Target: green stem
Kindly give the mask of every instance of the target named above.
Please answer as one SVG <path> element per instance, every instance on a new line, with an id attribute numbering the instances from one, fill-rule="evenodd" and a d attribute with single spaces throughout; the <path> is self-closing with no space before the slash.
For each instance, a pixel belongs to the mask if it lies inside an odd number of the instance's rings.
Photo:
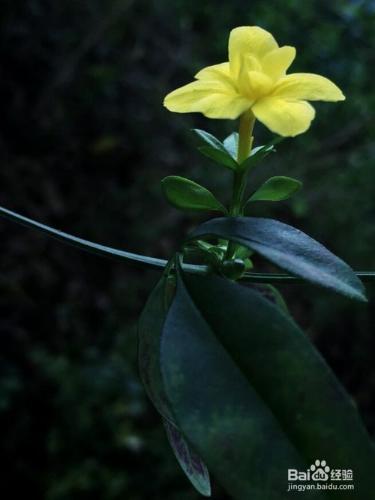
<path id="1" fill-rule="evenodd" d="M 252 135 L 255 122 L 255 117 L 250 109 L 240 117 L 239 132 L 239 137 L 237 157 L 238 164 L 240 165 L 250 156 L 253 141 L 253 137 Z M 248 173 L 247 169 L 239 167 L 234 173 L 232 200 L 229 209 L 229 216 L 238 216 L 243 215 L 243 203 L 244 195 L 246 190 Z M 230 260 L 234 257 L 236 249 L 239 246 L 233 242 L 229 242 L 225 258 Z"/>
<path id="2" fill-rule="evenodd" d="M 248 157 L 251 151 L 253 139 L 252 135 L 255 122 L 255 117 L 251 110 L 249 110 L 243 114 L 240 118 L 239 133 L 239 138 L 238 149 L 237 160 L 239 164 L 243 163 Z"/>
<path id="3" fill-rule="evenodd" d="M 233 188 L 233 194 L 232 201 L 229 212 L 230 216 L 238 216 L 243 214 L 243 199 L 247 184 L 247 171 L 238 170 L 234 173 Z"/>
<path id="4" fill-rule="evenodd" d="M 22 225 L 26 227 L 31 228 L 46 234 L 56 239 L 74 246 L 80 249 L 97 254 L 101 256 L 110 257 L 123 262 L 131 262 L 152 269 L 159 269 L 164 268 L 169 263 L 165 260 L 132 253 L 107 246 L 98 244 L 72 235 L 45 225 L 2 207 L 0 207 L 0 216 Z M 307 283 L 304 280 L 284 273 L 245 273 L 240 282 L 249 283 L 297 283 Z M 212 272 L 209 266 L 188 264 L 183 264 L 184 271 L 195 274 L 203 275 L 207 275 Z M 356 271 L 356 275 L 364 282 L 369 283 L 375 283 L 375 271 Z"/>
<path id="5" fill-rule="evenodd" d="M 238 150 L 237 155 L 237 160 L 240 166 L 249 156 L 251 152 L 253 139 L 252 134 L 255 121 L 255 117 L 250 109 L 240 117 Z M 231 216 L 235 216 L 242 215 L 243 209 L 243 199 L 246 188 L 247 180 L 247 170 L 240 167 L 234 172 L 234 175 L 232 200 L 229 211 Z"/>

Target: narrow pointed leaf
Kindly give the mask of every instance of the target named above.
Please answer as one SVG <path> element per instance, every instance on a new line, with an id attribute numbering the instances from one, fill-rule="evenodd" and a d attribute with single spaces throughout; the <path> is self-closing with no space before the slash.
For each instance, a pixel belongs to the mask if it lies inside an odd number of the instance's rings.
<path id="1" fill-rule="evenodd" d="M 226 213 L 226 209 L 215 197 L 208 189 L 186 178 L 178 176 L 168 176 L 161 181 L 161 183 L 164 194 L 169 202 L 176 208 L 183 210 L 205 211 L 203 210 L 216 211 Z"/>
<path id="2" fill-rule="evenodd" d="M 179 430 L 172 424 L 166 420 L 163 420 L 169 442 L 181 467 L 192 484 L 199 493 L 208 497 L 211 495 L 211 489 L 209 473 L 205 465 L 197 454 L 193 451 L 184 438 Z"/>
<path id="3" fill-rule="evenodd" d="M 140 375 L 147 394 L 157 410 L 166 420 L 173 421 L 173 416 L 164 389 L 164 385 L 161 377 L 159 351 L 160 347 L 160 340 L 163 327 L 170 304 L 172 291 L 169 289 L 173 286 L 166 277 L 162 277 L 150 295 L 142 312 L 138 324 L 138 362 Z"/>
<path id="4" fill-rule="evenodd" d="M 301 189 L 302 183 L 295 179 L 289 177 L 283 176 L 276 176 L 269 179 L 249 198 L 248 202 L 259 201 L 280 201 L 288 199 Z"/>
<path id="5" fill-rule="evenodd" d="M 236 170 L 238 168 L 238 164 L 235 160 L 227 150 L 221 141 L 211 134 L 205 131 L 198 129 L 194 129 L 193 131 L 199 138 L 203 145 L 198 148 L 203 154 L 218 163 L 232 170 Z"/>
<path id="6" fill-rule="evenodd" d="M 224 141 L 223 143 L 225 148 L 235 161 L 237 161 L 238 151 L 239 136 L 238 132 L 234 132 L 228 136 Z"/>
<path id="7" fill-rule="evenodd" d="M 281 142 L 285 138 L 279 137 L 274 139 L 265 145 L 260 146 L 253 148 L 249 157 L 245 161 L 241 163 L 241 169 L 250 169 L 254 167 L 259 163 L 267 156 L 271 153 L 276 151 L 275 145 Z"/>
<path id="8" fill-rule="evenodd" d="M 364 288 L 362 283 L 351 268 L 343 261 L 328 250 L 322 245 L 298 229 L 276 220 L 264 218 L 240 217 L 226 217 L 211 220 L 202 224 L 192 233 L 191 238 L 199 238 L 211 236 L 222 238 L 237 242 L 252 249 L 279 267 L 288 271 L 292 274 L 303 278 L 313 283 L 320 285 L 357 300 L 366 301 Z"/>
<path id="9" fill-rule="evenodd" d="M 182 469 L 195 488 L 203 495 L 210 496 L 210 482 L 207 468 L 196 453 L 192 451 L 176 425 L 173 413 L 165 393 L 164 383 L 162 379 L 160 365 L 160 344 L 163 327 L 169 307 L 175 291 L 175 283 L 173 278 L 163 276 L 152 292 L 142 312 L 138 325 L 138 358 L 140 375 L 147 394 L 157 410 L 162 417 L 169 442 Z"/>
<path id="10" fill-rule="evenodd" d="M 223 152 L 217 149 L 210 146 L 202 146 L 197 149 L 205 156 L 209 158 L 219 164 L 223 166 L 232 170 L 236 170 L 238 166 L 227 152 Z"/>
<path id="11" fill-rule="evenodd" d="M 259 163 L 267 156 L 271 153 L 275 151 L 273 144 L 269 145 L 260 146 L 253 148 L 250 155 L 245 161 L 241 163 L 241 168 L 244 169 L 249 169 L 254 167 Z"/>

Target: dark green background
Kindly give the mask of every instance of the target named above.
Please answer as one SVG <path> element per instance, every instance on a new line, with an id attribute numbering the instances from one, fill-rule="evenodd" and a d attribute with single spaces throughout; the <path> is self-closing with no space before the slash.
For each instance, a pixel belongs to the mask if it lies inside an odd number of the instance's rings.
<path id="1" fill-rule="evenodd" d="M 357 269 L 375 269 L 375 134 L 374 129 L 375 1 L 365 1 L 220 1 L 154 0 L 89 1 L 3 0 L 1 7 L 0 64 L 1 133 L 0 138 L 0 204 L 51 225 L 92 240 L 151 255 L 168 257 L 189 229 L 205 217 L 180 215 L 163 200 L 158 180 L 169 174 L 185 175 L 211 188 L 224 202 L 227 198 L 229 176 L 195 151 L 189 128 L 204 127 L 222 138 L 237 126 L 236 122 L 210 121 L 198 115 L 172 115 L 161 106 L 164 94 L 191 80 L 194 73 L 204 66 L 225 61 L 228 32 L 235 26 L 254 23 L 270 30 L 281 44 L 296 45 L 298 55 L 292 71 L 318 72 L 333 79 L 348 97 L 343 104 L 317 104 L 317 117 L 308 134 L 282 142 L 253 178 L 254 188 L 271 175 L 290 175 L 304 181 L 304 191 L 289 203 L 254 205 L 254 214 L 279 218 L 308 232 Z M 179 469 L 168 447 L 158 416 L 146 398 L 138 378 L 136 359 L 136 319 L 158 274 L 87 255 L 1 219 L 0 298 L 0 389 L 1 455 L 7 460 L 1 471 L 1 491 L 11 491 L 11 499 L 26 490 L 29 498 L 56 500 L 80 499 L 127 500 L 193 500 L 197 497 Z M 368 285 L 369 305 L 356 304 L 310 285 L 292 285 L 282 289 L 299 324 L 308 332 L 359 406 L 370 432 L 375 432 L 374 306 L 375 285 Z M 257 125 L 256 141 L 270 140 L 271 134 Z M 215 484 L 215 500 L 227 498 Z"/>

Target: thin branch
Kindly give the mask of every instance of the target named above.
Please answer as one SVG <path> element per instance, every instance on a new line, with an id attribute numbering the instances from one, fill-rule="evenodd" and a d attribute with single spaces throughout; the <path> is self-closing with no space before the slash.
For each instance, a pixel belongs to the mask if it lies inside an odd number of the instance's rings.
<path id="1" fill-rule="evenodd" d="M 135 262 L 143 266 L 161 269 L 165 268 L 168 262 L 165 260 L 116 249 L 105 245 L 95 243 L 75 236 L 43 224 L 2 207 L 0 207 L 0 216 L 29 228 L 35 229 L 48 235 L 53 238 L 91 253 L 117 260 Z M 184 270 L 198 274 L 205 274 L 209 271 L 207 266 L 199 266 L 184 264 Z"/>
<path id="2" fill-rule="evenodd" d="M 107 246 L 95 243 L 72 235 L 45 225 L 0 206 L 0 216 L 29 228 L 35 229 L 65 243 L 95 254 L 111 258 L 116 260 L 134 262 L 143 267 L 158 269 L 164 269 L 169 261 L 166 260 L 142 255 L 117 249 Z M 296 284 L 305 282 L 301 279 L 284 273 L 245 273 L 241 280 L 244 283 L 274 283 L 283 284 L 292 283 Z M 210 267 L 202 265 L 183 264 L 184 271 L 196 274 L 204 275 L 210 273 Z M 355 273 L 364 282 L 375 282 L 375 272 L 359 271 Z"/>

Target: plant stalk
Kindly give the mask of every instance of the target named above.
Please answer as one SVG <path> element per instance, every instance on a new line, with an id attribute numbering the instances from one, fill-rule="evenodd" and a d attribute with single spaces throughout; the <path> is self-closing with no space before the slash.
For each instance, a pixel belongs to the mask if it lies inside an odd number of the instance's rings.
<path id="1" fill-rule="evenodd" d="M 237 156 L 237 160 L 239 167 L 234 173 L 233 184 L 232 201 L 229 210 L 229 215 L 233 217 L 243 215 L 243 202 L 247 184 L 248 170 L 240 167 L 241 165 L 250 155 L 252 147 L 253 139 L 252 135 L 255 122 L 255 117 L 251 110 L 249 110 L 240 117 L 239 132 L 239 138 Z M 239 246 L 235 243 L 229 241 L 225 258 L 228 260 L 234 257 L 236 249 Z"/>
<path id="2" fill-rule="evenodd" d="M 123 262 L 131 262 L 145 268 L 160 270 L 164 268 L 169 263 L 166 260 L 137 254 L 117 249 L 80 238 L 40 223 L 10 210 L 0 207 L 0 216 L 29 228 L 36 230 L 56 239 L 81 249 L 104 257 L 108 257 Z M 253 273 L 246 272 L 240 281 L 244 283 L 268 283 L 294 284 L 307 283 L 304 280 L 285 273 Z M 203 265 L 183 264 L 184 271 L 195 274 L 206 275 L 212 272 L 208 266 Z M 375 271 L 356 271 L 356 275 L 365 283 L 375 283 Z"/>
<path id="3" fill-rule="evenodd" d="M 247 169 L 241 168 L 241 164 L 248 158 L 251 152 L 253 140 L 252 134 L 255 122 L 255 117 L 250 109 L 240 117 L 239 132 L 239 137 L 237 157 L 239 168 L 234 173 L 232 200 L 229 210 L 230 216 L 235 216 L 242 215 L 243 211 L 243 199 L 247 183 L 247 176 L 248 172 Z"/>

